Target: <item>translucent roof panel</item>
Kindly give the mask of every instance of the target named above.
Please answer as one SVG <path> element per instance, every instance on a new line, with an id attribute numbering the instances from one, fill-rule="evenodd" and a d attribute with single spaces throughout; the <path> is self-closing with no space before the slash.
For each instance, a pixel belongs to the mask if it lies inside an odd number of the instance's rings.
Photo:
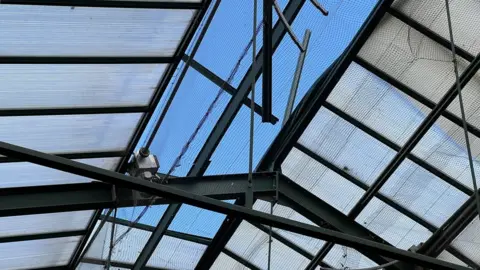
<path id="1" fill-rule="evenodd" d="M 0 28 L 5 30 L 0 34 L 0 55 L 49 56 L 53 55 L 64 56 L 78 55 L 86 56 L 172 56 L 184 34 L 195 12 L 194 10 L 176 9 L 167 10 L 161 9 L 142 9 L 102 8 L 47 6 L 1 5 L 0 10 Z"/>
<path id="2" fill-rule="evenodd" d="M 466 118 L 469 123 L 478 128 L 480 128 L 480 116 L 479 112 L 480 108 L 480 91 L 479 93 L 480 85 L 480 72 L 477 72 L 473 77 L 462 89 L 462 97 Z M 461 118 L 461 113 L 459 100 L 458 96 L 450 105 L 447 109 L 448 110 L 456 115 Z"/>
<path id="3" fill-rule="evenodd" d="M 428 239 L 432 233 L 425 228 L 399 212 L 384 203 L 377 198 L 373 198 L 356 219 L 356 221 L 397 248 L 408 249 L 414 245 L 418 245 Z"/>
<path id="4" fill-rule="evenodd" d="M 399 81 L 421 94 L 437 103 L 445 93 L 455 82 L 451 51 L 447 49 L 390 15 L 386 14 L 373 33 L 362 48 L 359 54 L 361 58 L 372 64 Z M 462 72 L 469 63 L 459 57 L 459 71 Z"/>
<path id="5" fill-rule="evenodd" d="M 480 230 L 480 221 L 478 216 L 475 216 L 474 220 L 470 223 L 464 231 L 460 233 L 457 237 L 451 244 L 454 247 L 459 251 L 475 262 L 480 264 L 480 234 L 478 233 Z"/>
<path id="6" fill-rule="evenodd" d="M 480 52 L 480 44 L 479 33 L 475 30 L 480 28 L 480 19 L 476 15 L 480 10 L 480 3 L 475 0 L 464 0 L 460 1 L 453 1 L 449 4 L 452 21 L 452 26 L 456 45 L 466 50 L 475 55 Z M 417 21 L 448 40 L 449 36 L 448 23 L 445 6 L 445 1 L 438 0 L 430 1 L 402 0 L 395 0 L 393 7 Z"/>
<path id="7" fill-rule="evenodd" d="M 14 242 L 0 243 L 0 264 L 2 269 L 7 270 L 16 270 L 60 266 L 67 265 L 71 257 L 81 238 L 80 236 L 78 237 L 73 237 L 57 238 L 37 240 Z"/>
<path id="8" fill-rule="evenodd" d="M 169 227 L 170 230 L 176 231 L 184 233 L 196 235 L 204 237 L 213 238 L 222 224 L 225 218 L 225 215 L 215 212 L 184 204 L 176 215 Z"/>
<path id="9" fill-rule="evenodd" d="M 308 252 L 314 255 L 322 248 L 325 243 L 325 241 L 284 230 L 276 228 L 272 228 L 272 231 L 277 233 Z M 315 226 L 315 224 L 309 220 L 292 209 L 288 207 L 282 205 L 276 204 L 273 209 L 273 213 L 274 215 Z M 253 207 L 254 210 L 261 211 L 266 213 L 270 213 L 270 207 L 271 203 L 266 201 L 261 200 L 257 200 Z"/>
<path id="10" fill-rule="evenodd" d="M 348 214 L 364 193 L 362 189 L 308 156 L 296 148 L 293 148 L 282 164 L 282 173 L 293 181 L 301 186 L 322 200 L 328 203 L 344 214 Z"/>
<path id="11" fill-rule="evenodd" d="M 167 236 L 163 236 L 160 242 L 147 263 L 147 266 L 165 269 L 194 269 L 204 252 L 207 246 Z"/>
<path id="12" fill-rule="evenodd" d="M 117 262 L 133 264 L 149 239 L 151 232 L 143 230 L 132 228 L 129 233 L 126 234 L 121 241 L 116 244 L 112 252 L 111 260 Z M 110 246 L 111 233 L 112 223 L 106 222 L 97 236 L 85 256 L 87 258 L 106 260 L 108 257 Z M 126 226 L 115 224 L 115 241 L 129 228 Z"/>
<path id="13" fill-rule="evenodd" d="M 268 247 L 269 236 L 265 233 L 247 222 L 243 221 L 235 232 L 226 246 L 230 251 L 243 258 L 262 269 L 267 269 Z M 278 241 L 272 238 L 271 261 L 271 269 L 302 269 L 306 267 L 310 261 Z"/>
<path id="14" fill-rule="evenodd" d="M 243 270 L 250 269 L 229 256 L 222 252 L 219 255 L 210 269 L 211 270 L 223 270 L 228 269 Z"/>
<path id="15" fill-rule="evenodd" d="M 88 152 L 113 151 L 125 150 L 142 114 L 138 113 L 127 113 L 123 114 L 104 114 L 80 115 L 27 116 L 0 117 L 0 140 L 25 147 L 44 152 L 51 153 Z"/>
<path id="16" fill-rule="evenodd" d="M 441 260 L 442 260 L 456 264 L 467 267 L 469 266 L 462 261 L 456 257 L 452 254 L 447 251 L 443 251 L 437 258 Z"/>
<path id="17" fill-rule="evenodd" d="M 395 151 L 360 130 L 350 123 L 330 111 L 326 109 L 322 108 L 317 113 L 300 138 L 299 143 L 313 151 L 320 156 L 329 161 L 338 167 L 343 169 L 363 182 L 370 185 L 382 171 L 395 154 Z"/>
<path id="18" fill-rule="evenodd" d="M 441 116 L 430 129 L 414 149 L 413 153 L 418 156 L 464 185 L 471 188 L 473 184 L 471 178 L 463 128 Z M 474 165 L 477 178 L 480 177 L 480 165 L 479 161 L 480 147 L 480 139 L 470 134 L 471 151 L 474 158 Z"/>
<path id="19" fill-rule="evenodd" d="M 62 232 L 86 229 L 94 211 L 92 210 L 83 211 L 67 212 L 16 216 L 4 217 L 0 218 L 0 237 L 26 235 L 31 235 L 54 232 Z"/>
<path id="20" fill-rule="evenodd" d="M 91 179 L 42 166 L 30 163 L 22 162 L 13 162 L 9 163 L 0 163 L 0 174 L 2 175 L 2 179 L 0 179 L 0 188 L 31 186 L 77 183 L 91 182 Z M 96 158 L 94 159 L 80 159 L 75 161 L 110 170 L 115 170 L 121 158 Z"/>
<path id="21" fill-rule="evenodd" d="M 356 250 L 351 248 L 339 245 L 334 245 L 332 249 L 328 253 L 325 257 L 323 261 L 333 267 L 341 269 L 353 269 L 373 267 L 378 265 L 372 261 Z"/>
<path id="22" fill-rule="evenodd" d="M 409 97 L 397 89 L 357 64 L 353 62 L 341 78 L 327 100 L 329 102 L 336 107 L 399 145 L 403 145 L 412 134 L 430 110 L 425 106 Z"/>
<path id="23" fill-rule="evenodd" d="M 146 211 L 139 220 L 139 223 L 157 227 L 156 226 L 162 217 L 168 206 L 169 205 L 153 205 L 148 207 Z M 144 206 L 136 206 L 134 207 L 130 207 L 118 208 L 117 213 L 117 218 L 128 220 L 133 222 L 135 220 L 141 215 L 144 210 Z"/>
<path id="24" fill-rule="evenodd" d="M 89 107 L 132 106 L 144 106 L 148 105 L 152 95 L 167 65 L 142 64 L 82 65 L 65 64 L 53 65 L 5 65 L 0 65 L 0 71 L 3 75 L 0 79 L 0 93 L 2 97 L 0 105 L 3 109 L 34 108 L 56 108 Z"/>
<path id="25" fill-rule="evenodd" d="M 410 160 L 406 159 L 382 187 L 380 192 L 437 227 L 439 227 L 468 199 L 467 195 L 430 173 Z"/>
<path id="26" fill-rule="evenodd" d="M 86 263 L 80 263 L 77 268 L 77 270 L 104 270 L 105 268 L 105 266 L 103 265 L 92 264 Z M 110 266 L 110 270 L 128 270 L 130 269 L 117 267 Z"/>

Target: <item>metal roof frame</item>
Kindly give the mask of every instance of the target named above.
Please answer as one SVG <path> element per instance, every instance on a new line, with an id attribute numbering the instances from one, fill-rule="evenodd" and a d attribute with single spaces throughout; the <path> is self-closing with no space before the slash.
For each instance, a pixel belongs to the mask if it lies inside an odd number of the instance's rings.
<path id="1" fill-rule="evenodd" d="M 381 0 L 341 58 L 327 71 L 300 104 L 263 158 L 258 170 L 277 169 L 293 146 L 367 192 L 346 217 L 317 198 L 322 207 L 317 206 L 307 209 L 298 202 L 298 193 L 306 192 L 305 196 L 313 195 L 280 175 L 289 188 L 282 187 L 280 191 L 290 207 L 317 221 L 324 227 L 360 237 L 364 237 L 384 244 L 379 245 L 372 242 L 362 245 L 348 237 L 326 231 L 319 230 L 239 207 L 228 207 L 188 193 L 189 192 L 218 199 L 237 198 L 237 204 L 242 205 L 242 196 L 246 188 L 245 175 L 237 175 L 227 179 L 222 188 L 210 192 L 208 184 L 213 178 L 201 177 L 209 164 L 209 160 L 242 105 L 251 106 L 248 97 L 250 84 L 259 77 L 263 68 L 263 49 L 257 56 L 257 65 L 249 68 L 237 90 L 196 61 L 189 65 L 233 96 L 230 102 L 205 143 L 188 175 L 196 180 L 181 178 L 172 181 L 165 187 L 155 187 L 140 183 L 132 179 L 59 158 L 123 157 L 117 171 L 124 172 L 130 155 L 145 129 L 179 62 L 185 58 L 185 51 L 212 0 L 206 0 L 201 3 L 80 0 L 69 2 L 50 0 L 5 0 L 4 4 L 48 5 L 127 8 L 150 8 L 199 9 L 173 57 L 44 57 L 0 56 L 0 64 L 112 64 L 171 63 L 160 81 L 148 106 L 111 107 L 99 108 L 55 108 L 28 110 L 24 109 L 0 110 L 0 116 L 53 115 L 118 113 L 136 112 L 144 114 L 126 151 L 64 154 L 57 157 L 0 142 L 0 152 L 7 153 L 12 157 L 0 157 L 0 162 L 15 162 L 23 160 L 93 178 L 106 177 L 113 184 L 126 185 L 127 189 L 120 187 L 119 200 L 112 198 L 112 186 L 96 183 L 35 187 L 35 191 L 28 187 L 1 190 L 2 199 L 12 203 L 2 204 L 0 208 L 0 216 L 4 216 L 104 208 L 133 205 L 130 188 L 144 189 L 156 194 L 167 194 L 176 200 L 159 199 L 156 204 L 178 202 L 170 205 L 157 227 L 147 227 L 153 234 L 134 265 L 127 266 L 136 269 L 147 269 L 145 265 L 163 235 L 175 235 L 179 238 L 187 236 L 166 230 L 178 211 L 183 200 L 230 213 L 213 239 L 201 239 L 196 236 L 188 236 L 190 240 L 198 239 L 209 246 L 199 262 L 196 269 L 208 269 L 222 251 L 251 269 L 257 268 L 224 247 L 244 218 L 261 221 L 316 237 L 320 235 L 356 247 L 377 263 L 384 263 L 390 261 L 367 250 L 365 246 L 382 254 L 397 256 L 408 261 L 448 269 L 464 269 L 438 260 L 415 254 L 408 254 L 392 247 L 382 239 L 353 221 L 375 195 L 387 204 L 434 233 L 432 237 L 419 249 L 418 253 L 436 257 L 445 249 L 472 267 L 480 266 L 457 251 L 449 245 L 477 215 L 472 190 L 411 153 L 415 146 L 439 117 L 443 116 L 461 127 L 461 119 L 445 109 L 456 97 L 456 89 L 452 86 L 437 104 L 360 58 L 357 54 L 386 12 L 392 15 L 449 50 L 450 42 L 421 24 L 391 7 L 393 0 Z M 353 61 L 432 110 L 405 145 L 401 147 L 342 111 L 326 101 L 328 96 L 348 67 Z M 296 142 L 320 107 L 324 107 L 397 152 L 396 156 L 370 187 Z M 407 157 L 431 173 L 471 197 L 445 224 L 438 228 L 378 192 L 394 171 Z M 102 216 L 97 209 L 86 230 L 0 238 L 0 242 L 5 242 L 52 238 L 85 234 L 68 267 L 75 267 L 97 220 Z M 306 269 L 314 269 L 333 246 L 333 241 L 326 245 L 314 257 L 280 235 L 274 234 L 275 238 L 313 261 Z M 461 77 L 461 86 L 465 86 L 480 68 L 480 56 L 474 56 L 457 46 L 457 54 L 471 62 Z M 272 196 L 273 190 L 268 183 L 272 175 L 259 175 L 255 179 L 254 191 L 259 196 Z M 291 0 L 285 10 L 286 19 L 291 23 L 302 7 L 305 0 Z M 277 24 L 273 30 L 273 53 L 287 33 L 282 24 Z M 480 138 L 480 129 L 468 123 L 468 131 Z M 318 215 L 308 211 L 328 211 L 328 215 Z M 262 230 L 267 228 L 254 220 L 253 225 Z M 398 269 L 410 269 L 408 264 L 395 265 Z M 233 191 L 228 186 L 229 181 L 237 181 Z M 255 110 L 259 115 L 263 108 L 256 103 Z M 146 229 L 145 224 L 135 224 L 139 228 Z M 337 217 L 344 220 L 339 224 Z M 63 201 L 54 199 L 62 197 Z M 169 188 L 176 187 L 178 191 Z M 25 200 L 29 196 L 33 199 Z M 322 220 L 334 216 L 329 220 Z"/>

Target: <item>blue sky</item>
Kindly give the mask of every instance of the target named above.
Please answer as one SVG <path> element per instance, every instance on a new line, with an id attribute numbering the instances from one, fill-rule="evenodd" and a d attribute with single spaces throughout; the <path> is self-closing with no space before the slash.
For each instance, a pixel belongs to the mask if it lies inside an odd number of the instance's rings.
<path id="1" fill-rule="evenodd" d="M 311 29 L 312 35 L 296 99 L 297 104 L 322 72 L 341 54 L 364 21 L 375 4 L 375 0 L 358 1 L 350 0 L 332 0 L 320 2 L 331 12 L 329 16 L 323 17 L 308 0 L 292 25 L 297 36 L 302 39 L 306 29 Z M 161 165 L 160 172 L 167 172 L 187 140 L 213 100 L 219 88 L 194 70 L 189 69 L 158 133 L 152 145 L 151 151 L 159 157 Z M 221 77 L 226 80 L 238 59 L 251 37 L 253 1 L 223 0 L 197 53 L 195 59 Z M 281 120 L 275 125 L 261 122 L 259 116 L 255 115 L 255 140 L 254 157 L 255 165 L 260 159 L 280 129 L 284 111 L 286 105 L 299 51 L 287 34 L 273 57 L 273 113 Z M 248 169 L 248 148 L 249 108 L 242 107 L 213 156 L 206 174 L 245 173 Z M 171 225 L 170 229 L 209 237 L 213 237 L 223 221 L 223 215 L 184 205 Z M 175 170 L 174 175 L 185 176 L 198 152 L 230 99 L 230 94 L 224 93 L 210 116 L 182 160 L 180 166 Z M 156 226 L 167 206 L 153 206 L 140 222 Z M 236 87 L 251 63 L 251 50 L 241 63 L 240 68 L 231 84 Z M 141 211 L 141 207 L 127 209 L 119 209 L 118 217 L 134 220 Z M 261 102 L 261 77 L 257 82 L 256 100 Z M 258 43 L 257 48 L 261 48 L 262 32 L 257 37 Z M 155 119 L 165 101 L 165 96 L 157 109 Z M 280 6 L 285 7 L 287 0 L 280 0 Z M 261 17 L 261 4 L 258 13 Z"/>

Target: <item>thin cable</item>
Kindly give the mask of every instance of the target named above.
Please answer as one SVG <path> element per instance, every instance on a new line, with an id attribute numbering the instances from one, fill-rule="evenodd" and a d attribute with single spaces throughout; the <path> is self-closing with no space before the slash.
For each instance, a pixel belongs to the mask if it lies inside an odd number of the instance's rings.
<path id="1" fill-rule="evenodd" d="M 381 270 L 385 268 L 395 264 L 399 262 L 400 261 L 396 260 L 385 264 L 372 267 L 364 268 L 358 268 L 356 269 L 347 267 L 341 268 L 330 268 L 320 267 L 320 270 L 357 270 Z"/>
<path id="2" fill-rule="evenodd" d="M 248 181 L 248 192 L 252 192 L 253 180 L 253 163 L 254 141 L 254 116 L 255 110 L 254 112 L 255 102 L 255 86 L 256 80 L 252 80 L 251 89 L 250 127 L 249 135 L 250 139 L 249 150 L 249 158 Z M 257 25 L 257 0 L 253 0 L 253 19 L 252 28 L 253 26 L 252 35 L 252 70 L 256 63 L 256 37 L 257 33 L 256 29 Z M 249 205 L 251 207 L 253 202 L 246 202 L 246 205 Z M 252 200 L 254 198 L 249 198 Z"/>
<path id="3" fill-rule="evenodd" d="M 219 89 L 215 98 L 212 102 L 207 111 L 203 117 L 200 121 L 192 135 L 190 137 L 173 163 L 165 177 L 162 179 L 160 183 L 163 183 L 168 180 L 172 173 L 180 166 L 180 162 L 186 152 L 189 148 L 192 142 L 196 137 L 199 131 L 203 126 L 206 120 L 213 110 L 220 97 L 223 95 L 224 91 L 223 89 L 225 85 L 222 85 Z M 144 208 L 137 218 L 129 225 L 127 230 L 121 235 L 116 240 L 114 245 L 118 244 L 131 230 L 135 224 L 137 224 L 139 221 L 147 211 L 150 206 L 152 206 L 157 197 L 154 196 L 150 201 Z M 233 69 L 232 70 L 227 80 L 224 84 L 230 84 L 233 80 L 235 76 L 239 69 L 240 65 L 242 61 L 245 57 L 252 45 L 253 41 L 251 39 L 245 48 Z M 256 29 L 257 34 L 262 28 L 261 22 Z"/>
<path id="4" fill-rule="evenodd" d="M 451 44 L 452 58 L 456 80 L 456 86 L 458 94 L 459 101 L 462 119 L 463 128 L 469 163 L 470 169 L 474 190 L 474 194 L 476 202 L 477 208 L 477 214 L 480 214 L 480 199 L 478 194 L 478 190 L 475 173 L 473 161 L 468 133 L 467 122 L 464 109 L 463 99 L 461 91 L 461 87 L 458 69 L 458 65 L 456 57 L 455 45 L 453 35 L 452 25 L 449 5 L 449 1 L 445 0 L 449 31 Z"/>
<path id="5" fill-rule="evenodd" d="M 117 215 L 117 208 L 115 208 L 114 211 L 114 217 L 111 223 L 112 227 L 111 230 L 111 234 L 109 251 L 105 267 L 103 268 L 109 270 L 110 268 L 111 259 L 113 251 L 115 245 L 114 241 L 115 233 L 115 222 Z"/>
<path id="6" fill-rule="evenodd" d="M 268 270 L 272 269 L 271 268 L 271 260 L 272 242 L 272 226 L 269 226 L 269 234 L 268 257 Z M 274 204 L 273 200 L 270 204 L 270 215 L 273 215 L 273 208 Z"/>

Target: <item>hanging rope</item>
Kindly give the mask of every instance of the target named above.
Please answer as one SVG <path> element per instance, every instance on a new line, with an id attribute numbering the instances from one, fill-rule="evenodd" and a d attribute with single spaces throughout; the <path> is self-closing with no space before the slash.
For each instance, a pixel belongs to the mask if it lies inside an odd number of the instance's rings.
<path id="1" fill-rule="evenodd" d="M 451 17 L 449 4 L 449 0 L 445 0 L 447 17 L 449 30 L 451 47 L 452 55 L 452 61 L 454 66 L 454 70 L 456 81 L 456 86 L 458 94 L 460 108 L 465 139 L 470 169 L 474 190 L 474 194 L 476 202 L 477 208 L 477 214 L 480 214 L 480 199 L 478 193 L 478 189 L 476 179 L 474 166 L 470 143 L 468 133 L 467 122 L 464 107 L 460 81 L 458 69 L 458 63 L 456 57 L 456 51 L 453 34 Z"/>

